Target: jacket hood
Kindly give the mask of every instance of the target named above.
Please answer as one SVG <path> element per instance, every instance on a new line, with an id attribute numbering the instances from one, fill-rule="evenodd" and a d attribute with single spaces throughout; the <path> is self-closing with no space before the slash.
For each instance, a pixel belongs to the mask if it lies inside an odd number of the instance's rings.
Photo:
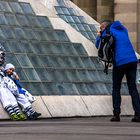
<path id="1" fill-rule="evenodd" d="M 121 21 L 116 21 L 112 23 L 111 28 L 113 28 L 117 30 L 124 30 L 125 29 L 124 26 L 119 22 Z"/>

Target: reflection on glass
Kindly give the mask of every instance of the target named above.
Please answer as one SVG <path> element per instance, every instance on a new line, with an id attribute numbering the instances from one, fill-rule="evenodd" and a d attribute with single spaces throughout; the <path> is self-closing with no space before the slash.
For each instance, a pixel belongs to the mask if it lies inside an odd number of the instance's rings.
<path id="1" fill-rule="evenodd" d="M 15 37 L 15 36 L 11 28 L 9 27 L 1 27 L 1 29 L 4 35 L 7 39 L 14 39 Z"/>
<path id="2" fill-rule="evenodd" d="M 37 18 L 41 26 L 42 27 L 44 28 L 48 28 L 52 29 L 53 28 L 51 24 L 51 23 L 47 17 L 43 16 L 37 16 Z"/>
<path id="3" fill-rule="evenodd" d="M 9 2 L 1 1 L 0 2 L 0 11 L 8 12 L 12 12 L 12 11 L 8 3 Z"/>
<path id="4" fill-rule="evenodd" d="M 66 41 L 67 42 L 68 41 L 69 43 L 69 39 L 65 32 L 66 31 L 60 30 L 55 30 L 57 37 L 59 41 Z"/>
<path id="5" fill-rule="evenodd" d="M 37 55 L 34 55 L 28 54 L 28 59 L 29 57 L 30 61 L 34 67 L 42 67 L 43 66 L 40 59 Z"/>
<path id="6" fill-rule="evenodd" d="M 9 2 L 9 4 L 14 13 L 18 13 L 23 14 L 22 8 L 20 6 L 18 2 Z"/>
<path id="7" fill-rule="evenodd" d="M 23 70 L 21 69 L 23 68 L 18 68 L 20 67 L 16 68 L 16 70 L 15 70 L 18 75 L 19 75 L 20 79 L 20 81 L 28 81 L 28 80 Z"/>
<path id="8" fill-rule="evenodd" d="M 2 25 L 6 25 L 7 23 L 6 19 L 4 15 L 5 14 L 0 13 L 0 24 Z"/>
<path id="9" fill-rule="evenodd" d="M 24 13 L 27 14 L 34 14 L 34 12 L 31 6 L 29 5 L 31 4 L 25 3 L 20 3 L 21 6 Z"/>
<path id="10" fill-rule="evenodd" d="M 30 24 L 25 15 L 16 14 L 18 15 L 16 15 L 18 22 L 19 22 L 21 26 L 32 26 L 32 24 Z"/>
<path id="11" fill-rule="evenodd" d="M 41 81 L 36 71 L 35 70 L 35 69 L 28 68 L 24 69 L 26 68 L 23 69 L 27 76 L 30 81 Z"/>
<path id="12" fill-rule="evenodd" d="M 22 54 L 18 55 L 20 54 L 18 54 L 16 55 L 18 60 L 22 67 L 33 67 L 28 57 L 26 56 L 28 55 Z M 23 62 L 23 60 L 24 60 L 24 61 Z"/>
<path id="13" fill-rule="evenodd" d="M 16 27 L 15 29 L 14 27 L 14 31 L 17 39 L 26 39 L 26 37 L 22 28 L 20 28 Z"/>
<path id="14" fill-rule="evenodd" d="M 13 25 L 19 25 L 19 24 L 15 16 L 16 15 L 6 13 L 5 16 L 7 20 L 8 24 Z"/>
<path id="15" fill-rule="evenodd" d="M 15 66 L 19 66 L 19 62 L 17 60 L 16 56 L 12 53 L 6 53 L 6 63 L 11 63 Z"/>

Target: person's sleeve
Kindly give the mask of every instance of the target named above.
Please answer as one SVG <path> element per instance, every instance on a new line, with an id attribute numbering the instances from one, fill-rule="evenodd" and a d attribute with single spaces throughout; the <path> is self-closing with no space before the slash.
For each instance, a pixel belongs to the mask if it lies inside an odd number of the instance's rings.
<path id="1" fill-rule="evenodd" d="M 100 37 L 99 35 L 96 39 L 96 41 L 95 45 L 98 50 L 99 43 L 101 38 Z"/>

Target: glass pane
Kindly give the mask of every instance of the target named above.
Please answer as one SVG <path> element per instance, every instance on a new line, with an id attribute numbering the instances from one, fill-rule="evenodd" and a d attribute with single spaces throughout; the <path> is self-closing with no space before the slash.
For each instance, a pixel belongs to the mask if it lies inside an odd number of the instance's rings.
<path id="1" fill-rule="evenodd" d="M 57 35 L 57 37 L 60 42 L 63 41 L 68 41 L 69 43 L 69 39 L 65 32 L 66 31 L 60 30 L 55 30 Z"/>
<path id="2" fill-rule="evenodd" d="M 93 64 L 96 68 L 96 69 L 100 70 L 99 69 L 103 70 L 104 69 L 104 65 L 103 64 L 98 58 L 99 57 L 91 57 L 91 59 L 93 63 Z"/>
<path id="3" fill-rule="evenodd" d="M 34 27 L 40 27 L 40 24 L 36 16 L 27 16 L 27 18 L 31 26 L 32 25 Z"/>
<path id="4" fill-rule="evenodd" d="M 62 44 L 63 50 L 63 54 L 68 55 L 77 55 L 76 51 L 73 46 L 73 44 L 69 43 L 64 43 Z"/>
<path id="5" fill-rule="evenodd" d="M 26 29 L 28 28 L 24 29 L 25 35 L 26 33 L 26 38 L 29 40 L 36 40 L 37 38 L 34 33 L 32 29 Z"/>
<path id="6" fill-rule="evenodd" d="M 59 57 L 58 61 L 59 59 L 59 63 L 60 65 L 59 66 L 63 68 L 74 68 L 73 64 L 69 57 Z"/>
<path id="7" fill-rule="evenodd" d="M 85 31 L 90 32 L 91 32 L 91 30 L 88 24 L 83 24 Z"/>
<path id="8" fill-rule="evenodd" d="M 58 14 L 64 14 L 64 13 L 61 7 L 55 6 L 55 8 Z"/>
<path id="9" fill-rule="evenodd" d="M 92 33 L 94 32 L 87 32 L 89 37 L 90 37 L 91 40 L 96 40 L 96 38 L 95 34 Z"/>
<path id="10" fill-rule="evenodd" d="M 80 82 L 81 81 L 78 73 L 77 70 L 67 70 L 66 73 L 68 76 L 71 82 Z"/>
<path id="11" fill-rule="evenodd" d="M 0 13 L 0 25 L 6 25 L 7 23 L 6 19 L 4 15 L 5 14 Z"/>
<path id="12" fill-rule="evenodd" d="M 35 53 L 38 54 L 45 54 L 49 53 L 48 50 L 49 46 L 48 48 L 49 44 L 50 43 L 44 43 L 40 42 L 42 43 L 38 42 L 32 42 L 32 45 Z"/>
<path id="13" fill-rule="evenodd" d="M 68 20 L 65 15 L 59 15 L 60 19 L 61 18 L 66 22 L 68 22 Z"/>
<path id="14" fill-rule="evenodd" d="M 99 92 L 98 91 L 98 95 L 109 95 L 109 92 L 107 88 L 104 83 L 94 83 L 96 88 L 97 88 Z"/>
<path id="15" fill-rule="evenodd" d="M 18 74 L 21 81 L 28 81 L 28 80 L 23 70 L 21 69 L 23 68 L 16 68 L 16 70 L 15 70 L 17 74 Z"/>
<path id="16" fill-rule="evenodd" d="M 8 41 L 7 44 L 9 47 L 11 51 L 11 52 L 16 53 L 21 53 L 22 51 L 22 50 L 19 45 L 17 41 Z"/>
<path id="17" fill-rule="evenodd" d="M 40 58 L 36 55 L 28 55 L 28 57 L 30 60 L 30 61 L 34 67 L 42 67 L 42 64 Z"/>
<path id="18" fill-rule="evenodd" d="M 35 68 L 36 71 L 39 77 L 42 82 L 47 81 L 51 80 L 50 79 L 46 69 L 42 68 Z"/>
<path id="19" fill-rule="evenodd" d="M 74 19 L 70 16 L 66 16 L 68 22 L 71 23 L 75 23 Z"/>
<path id="20" fill-rule="evenodd" d="M 81 59 L 84 65 L 84 68 L 88 69 L 86 68 L 91 69 L 96 69 L 91 60 L 89 57 L 81 57 Z"/>
<path id="21" fill-rule="evenodd" d="M 59 43 L 51 43 L 46 46 L 47 48 L 47 53 L 50 54 L 62 54 L 63 53 L 62 49 L 62 45 Z"/>
<path id="22" fill-rule="evenodd" d="M 34 30 L 34 32 L 38 40 L 43 41 L 49 40 L 48 39 L 48 37 L 45 31 L 43 30 Z"/>
<path id="23" fill-rule="evenodd" d="M 46 67 L 53 67 L 53 66 L 49 58 L 45 56 L 39 56 L 40 60 L 41 61 L 43 66 Z"/>
<path id="24" fill-rule="evenodd" d="M 82 31 L 81 34 L 85 36 L 86 38 L 90 40 L 90 38 L 87 32 Z"/>
<path id="25" fill-rule="evenodd" d="M 97 31 L 96 27 L 94 26 L 96 25 L 90 24 L 89 25 L 91 30 L 96 33 Z"/>
<path id="26" fill-rule="evenodd" d="M 67 8 L 62 8 L 63 13 L 66 15 L 70 15 L 70 14 Z"/>
<path id="27" fill-rule="evenodd" d="M 10 53 L 6 53 L 6 63 L 11 63 L 15 66 L 19 66 L 19 62 L 17 60 L 16 56 L 14 54 Z"/>
<path id="28" fill-rule="evenodd" d="M 46 33 L 48 39 L 46 40 L 53 41 L 59 41 L 55 32 L 56 31 L 52 31 L 48 30 L 44 33 Z"/>
<path id="29" fill-rule="evenodd" d="M 82 61 L 80 57 L 70 57 L 70 60 L 74 68 L 84 68 L 84 63 L 83 65 Z"/>
<path id="30" fill-rule="evenodd" d="M 18 13 L 23 14 L 22 8 L 20 7 L 19 3 L 15 2 L 9 2 L 10 5 L 12 10 L 13 10 L 14 13 Z"/>
<path id="31" fill-rule="evenodd" d="M 50 62 L 53 66 L 53 67 L 57 68 L 55 67 L 60 67 L 61 66 L 59 61 L 59 57 L 57 56 L 48 56 L 49 63 Z"/>
<path id="32" fill-rule="evenodd" d="M 29 69 L 25 68 L 27 69 L 23 69 L 27 76 L 30 81 L 40 81 L 40 79 L 37 73 L 36 73 L 35 69 L 30 69 L 32 68 Z"/>
<path id="33" fill-rule="evenodd" d="M 31 26 L 33 25 L 29 23 L 25 15 L 16 14 L 18 15 L 16 15 L 18 22 L 19 22 L 21 26 Z"/>
<path id="34" fill-rule="evenodd" d="M 112 85 L 113 87 L 112 83 L 110 84 L 111 83 L 107 83 L 106 85 L 105 83 L 107 90 L 108 88 L 108 94 L 111 95 L 112 93 Z"/>
<path id="35" fill-rule="evenodd" d="M 15 39 L 15 36 L 11 28 L 9 27 L 1 27 L 2 30 L 4 35 L 7 39 Z"/>
<path id="36" fill-rule="evenodd" d="M 78 31 L 79 31 L 79 27 L 78 29 L 77 24 L 73 23 L 70 23 L 71 26 Z"/>
<path id="37" fill-rule="evenodd" d="M 124 95 L 129 95 L 128 92 L 129 94 L 127 84 L 125 83 L 123 83 L 121 87 L 121 94 Z"/>
<path id="38" fill-rule="evenodd" d="M 82 55 L 88 55 L 85 49 L 82 44 L 77 43 L 73 43 L 73 45 L 75 49 L 77 52 L 77 54 Z"/>
<path id="39" fill-rule="evenodd" d="M 23 54 L 24 52 L 29 53 L 34 53 L 34 48 L 33 47 L 29 42 L 25 41 L 21 41 L 20 43 L 19 41 L 19 46 L 21 47 Z"/>
<path id="40" fill-rule="evenodd" d="M 14 33 L 15 31 L 16 38 L 20 40 L 21 39 L 26 39 L 26 37 L 24 33 L 23 29 L 19 28 L 14 28 Z"/>
<path id="41" fill-rule="evenodd" d="M 86 23 L 85 18 L 82 16 L 78 16 L 78 17 L 82 24 L 85 23 Z"/>
<path id="42" fill-rule="evenodd" d="M 75 10 L 72 8 L 68 8 L 68 10 L 71 16 L 72 15 L 77 15 Z"/>
<path id="43" fill-rule="evenodd" d="M 81 31 L 85 31 L 84 26 L 81 24 L 77 24 L 77 26 L 80 32 Z"/>
<path id="44" fill-rule="evenodd" d="M 66 7 L 65 2 L 62 0 L 57 0 L 57 3 L 62 7 Z"/>
<path id="45" fill-rule="evenodd" d="M 21 6 L 24 13 L 27 14 L 35 14 L 32 8 L 29 3 L 20 3 Z"/>
<path id="46" fill-rule="evenodd" d="M 0 28 L 0 38 L 2 39 L 6 39 L 6 37 L 2 30 Z"/>
<path id="47" fill-rule="evenodd" d="M 61 95 L 61 93 L 60 93 L 56 83 L 43 83 L 43 84 L 45 88 L 45 92 L 46 90 L 47 95 Z"/>
<path id="48" fill-rule="evenodd" d="M 37 16 L 37 18 L 41 26 L 41 27 L 46 28 L 53 28 L 51 24 L 51 23 L 47 17 L 43 16 Z"/>
<path id="49" fill-rule="evenodd" d="M 76 16 L 72 16 L 73 20 L 74 18 L 75 23 L 81 23 L 78 17 Z"/>
<path id="50" fill-rule="evenodd" d="M 0 10 L 3 11 L 8 12 L 12 12 L 12 11 L 8 3 L 9 2 L 1 1 L 0 2 Z"/>
<path id="51" fill-rule="evenodd" d="M 33 67 L 28 57 L 26 56 L 28 55 L 22 54 L 20 55 L 16 55 L 18 59 L 20 64 L 21 64 L 22 67 Z M 24 60 L 24 61 L 23 62 L 23 60 Z"/>
<path id="52" fill-rule="evenodd" d="M 29 83 L 23 83 L 23 87 L 27 90 L 33 95 L 37 95 L 38 96 L 42 95 L 46 95 L 46 91 L 44 85 L 43 87 L 42 83 L 38 82 L 33 83 L 31 82 Z"/>
<path id="53" fill-rule="evenodd" d="M 15 16 L 16 15 L 10 14 L 5 14 L 5 16 L 9 25 L 19 25 L 19 24 Z"/>
<path id="54" fill-rule="evenodd" d="M 85 84 L 87 88 L 89 94 L 92 95 L 100 95 L 99 90 L 98 92 L 98 87 L 97 89 L 94 83 L 87 83 L 89 84 Z"/>
<path id="55" fill-rule="evenodd" d="M 69 82 L 70 81 L 68 76 L 65 70 L 57 70 L 56 69 L 55 74 L 57 80 L 55 81 L 64 82 Z"/>
<path id="56" fill-rule="evenodd" d="M 82 95 L 88 95 L 89 93 L 86 85 L 84 84 L 76 84 L 76 86 L 81 96 Z"/>
<path id="57" fill-rule="evenodd" d="M 62 95 L 79 95 L 79 94 L 78 90 L 74 84 L 70 83 L 60 83 L 62 84 L 58 84 L 57 86 L 59 90 L 59 91 L 61 94 Z"/>
<path id="58" fill-rule="evenodd" d="M 94 70 L 88 70 L 88 75 L 89 73 L 91 80 L 92 78 L 92 81 L 97 82 L 101 81 L 99 82 L 105 82 L 101 77 L 101 76 L 98 71 Z M 102 71 L 103 74 L 102 75 L 104 74 L 105 75 Z"/>
<path id="59" fill-rule="evenodd" d="M 59 75 L 56 75 L 56 71 L 58 70 L 50 69 L 46 69 L 47 73 L 46 72 L 47 76 L 47 80 L 50 82 L 58 82 L 59 80 L 57 76 Z"/>
<path id="60" fill-rule="evenodd" d="M 0 43 L 4 48 L 6 52 L 6 53 L 11 51 L 7 42 L 8 41 L 4 42 L 6 41 L 1 41 Z M 0 31 L 1 31 L 1 30 L 0 29 Z M 0 35 L 1 35 L 1 34 L 0 33 Z"/>
<path id="61" fill-rule="evenodd" d="M 82 82 L 91 82 L 92 80 L 92 79 L 89 74 L 88 71 L 84 70 L 78 70 L 78 74 Z"/>

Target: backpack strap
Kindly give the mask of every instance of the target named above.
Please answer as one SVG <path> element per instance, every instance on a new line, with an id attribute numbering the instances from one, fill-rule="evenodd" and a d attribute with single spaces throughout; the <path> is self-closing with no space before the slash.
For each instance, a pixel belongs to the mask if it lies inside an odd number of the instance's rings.
<path id="1" fill-rule="evenodd" d="M 106 34 L 110 34 L 110 26 L 113 24 L 109 24 L 106 28 Z"/>
<path id="2" fill-rule="evenodd" d="M 108 70 L 109 64 L 110 63 L 106 62 L 105 63 L 104 73 L 108 74 Z"/>
<path id="3" fill-rule="evenodd" d="M 110 62 L 105 62 L 105 66 L 104 73 L 108 74 L 108 68 L 110 64 Z M 109 24 L 106 28 L 106 34 L 109 34 L 110 36 L 110 26 L 113 24 Z"/>

